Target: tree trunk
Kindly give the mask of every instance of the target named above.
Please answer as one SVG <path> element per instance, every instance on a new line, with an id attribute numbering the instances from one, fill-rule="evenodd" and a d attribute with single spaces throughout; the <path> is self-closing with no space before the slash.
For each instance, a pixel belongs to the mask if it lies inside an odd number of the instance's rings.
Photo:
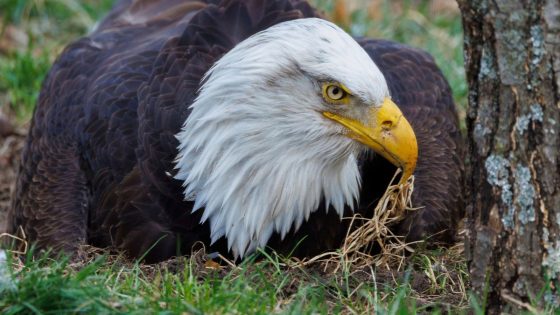
<path id="1" fill-rule="evenodd" d="M 467 158 L 470 170 L 467 175 L 467 230 L 466 249 L 470 272 L 472 289 L 482 305 L 491 313 L 504 312 L 517 312 L 519 308 L 541 307 L 560 304 L 559 292 L 560 278 L 560 0 L 458 0 L 462 12 L 464 31 L 465 65 L 469 87 L 469 106 L 467 114 L 468 150 Z"/>

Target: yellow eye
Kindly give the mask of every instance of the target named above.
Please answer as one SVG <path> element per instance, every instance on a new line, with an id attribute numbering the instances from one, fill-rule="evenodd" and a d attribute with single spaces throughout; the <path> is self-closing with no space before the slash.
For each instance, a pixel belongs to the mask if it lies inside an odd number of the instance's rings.
<path id="1" fill-rule="evenodd" d="M 323 96 L 326 101 L 330 103 L 338 104 L 342 103 L 346 103 L 348 98 L 348 94 L 346 90 L 341 85 L 334 83 L 324 83 L 323 86 Z"/>
<path id="2" fill-rule="evenodd" d="M 331 99 L 335 100 L 339 100 L 343 98 L 345 93 L 340 87 L 333 85 L 329 86 L 328 86 L 326 90 L 327 96 Z"/>

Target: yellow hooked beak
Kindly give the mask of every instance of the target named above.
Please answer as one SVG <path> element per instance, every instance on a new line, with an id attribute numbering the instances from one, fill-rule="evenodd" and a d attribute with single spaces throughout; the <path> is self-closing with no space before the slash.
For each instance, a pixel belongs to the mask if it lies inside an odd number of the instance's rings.
<path id="1" fill-rule="evenodd" d="M 416 136 L 411 126 L 395 103 L 387 97 L 381 107 L 372 107 L 368 115 L 368 120 L 367 124 L 329 112 L 324 112 L 323 115 L 328 118 L 339 123 L 349 130 L 347 136 L 371 148 L 390 162 L 404 171 L 400 183 L 404 183 L 413 173 L 415 169 L 418 155 L 418 150 Z"/>

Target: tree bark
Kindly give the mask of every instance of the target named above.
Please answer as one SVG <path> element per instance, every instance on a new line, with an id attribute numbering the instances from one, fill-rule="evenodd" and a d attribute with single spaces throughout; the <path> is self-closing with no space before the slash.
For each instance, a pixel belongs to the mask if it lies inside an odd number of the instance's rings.
<path id="1" fill-rule="evenodd" d="M 466 249 L 472 288 L 479 301 L 490 313 L 515 312 L 529 304 L 538 308 L 559 305 L 560 265 L 560 0 L 458 0 L 463 19 L 464 33 L 465 64 L 469 89 L 469 106 L 467 114 L 468 151 L 467 158 L 469 169 L 467 176 L 467 230 Z"/>

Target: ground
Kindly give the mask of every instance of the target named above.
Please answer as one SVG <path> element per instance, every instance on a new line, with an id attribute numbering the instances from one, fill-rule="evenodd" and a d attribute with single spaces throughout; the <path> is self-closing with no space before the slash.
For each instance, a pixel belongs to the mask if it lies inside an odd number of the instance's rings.
<path id="1" fill-rule="evenodd" d="M 237 266 L 216 258 L 210 261 L 202 250 L 190 258 L 179 258 L 155 265 L 142 265 L 110 252 L 84 246 L 79 258 L 71 261 L 63 257 L 55 260 L 37 255 L 35 260 L 25 259 L 25 255 L 9 254 L 7 263 L 0 258 L 0 312 L 11 314 L 49 311 L 59 313 L 166 313 L 322 313 L 428 313 L 477 311 L 477 303 L 467 297 L 468 278 L 461 243 L 449 249 L 426 250 L 419 249 L 413 254 L 409 253 L 401 265 L 351 265 L 339 257 L 329 263 L 319 262 L 305 264 L 270 253 L 258 253 Z M 110 7 L 112 0 L 74 0 L 6 0 L 0 2 L 0 233 L 9 205 L 25 135 L 42 79 L 57 55 L 66 44 L 84 34 Z M 464 115 L 466 89 L 462 61 L 462 42 L 460 16 L 453 0 L 365 1 L 316 0 L 312 1 L 325 10 L 326 15 L 355 35 L 365 35 L 396 40 L 427 50 L 433 55 L 451 84 L 460 113 Z M 9 282 L 2 281 L 2 267 L 9 270 Z"/>

